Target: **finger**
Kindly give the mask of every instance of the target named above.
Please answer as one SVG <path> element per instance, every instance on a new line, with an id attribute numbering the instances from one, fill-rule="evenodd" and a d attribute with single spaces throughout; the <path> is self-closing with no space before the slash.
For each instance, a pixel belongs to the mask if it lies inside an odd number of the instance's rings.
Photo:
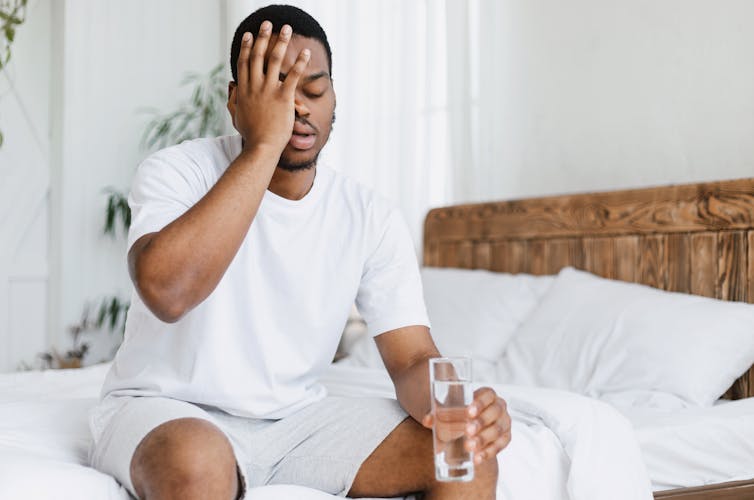
<path id="1" fill-rule="evenodd" d="M 251 67 L 250 80 L 253 81 L 260 82 L 264 81 L 264 61 L 271 35 L 272 25 L 269 21 L 265 21 L 261 24 L 259 33 L 256 42 L 253 46 L 251 56 Z"/>
<path id="2" fill-rule="evenodd" d="M 497 396 L 494 390 L 488 387 L 483 387 L 475 391 L 474 396 L 474 401 L 468 406 L 468 415 L 471 417 L 475 417 L 481 413 L 485 408 L 495 402 L 497 398 Z"/>
<path id="3" fill-rule="evenodd" d="M 250 32 L 245 32 L 242 37 L 239 55 L 237 62 L 237 84 L 240 91 L 245 91 L 249 76 L 249 60 L 253 39 Z"/>
<path id="4" fill-rule="evenodd" d="M 266 80 L 268 85 L 279 81 L 280 70 L 283 59 L 285 56 L 292 33 L 292 28 L 286 24 L 281 29 L 279 35 L 270 55 L 267 63 Z"/>
<path id="5" fill-rule="evenodd" d="M 427 413 L 422 419 L 421 424 L 426 428 L 432 428 L 434 421 L 433 417 L 431 413 Z"/>
<path id="6" fill-rule="evenodd" d="M 491 405 L 487 406 L 476 419 L 470 421 L 467 427 L 467 434 L 471 436 L 474 435 L 483 429 L 497 422 L 507 415 L 506 406 L 505 401 L 500 398 L 496 398 Z"/>
<path id="7" fill-rule="evenodd" d="M 304 49 L 299 54 L 295 63 L 288 73 L 283 84 L 284 92 L 291 93 L 295 92 L 296 87 L 308 64 L 310 59 L 310 49 Z"/>
<path id="8" fill-rule="evenodd" d="M 496 441 L 503 435 L 505 431 L 503 427 L 500 423 L 495 423 L 483 429 L 473 437 L 466 439 L 466 448 L 470 451 L 483 450 Z"/>
<path id="9" fill-rule="evenodd" d="M 510 443 L 511 437 L 510 432 L 502 436 L 496 441 L 479 452 L 474 452 L 474 460 L 475 464 L 479 464 L 486 460 L 495 458 L 499 452 L 503 450 Z"/>

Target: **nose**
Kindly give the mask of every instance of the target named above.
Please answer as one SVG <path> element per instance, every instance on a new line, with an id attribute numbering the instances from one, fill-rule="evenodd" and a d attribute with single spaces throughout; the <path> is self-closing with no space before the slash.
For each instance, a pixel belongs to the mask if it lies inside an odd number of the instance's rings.
<path id="1" fill-rule="evenodd" d="M 294 101 L 295 112 L 296 116 L 300 116 L 305 117 L 309 115 L 310 111 L 302 95 L 297 91 L 295 96 Z"/>

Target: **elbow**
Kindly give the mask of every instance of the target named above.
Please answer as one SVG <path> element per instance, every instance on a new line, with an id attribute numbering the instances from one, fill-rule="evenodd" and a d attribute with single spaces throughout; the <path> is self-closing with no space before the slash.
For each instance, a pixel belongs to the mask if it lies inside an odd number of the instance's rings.
<path id="1" fill-rule="evenodd" d="M 177 323 L 190 309 L 185 297 L 179 292 L 180 286 L 170 282 L 171 280 L 149 270 L 148 266 L 138 264 L 131 269 L 132 281 L 141 299 L 150 311 L 160 320 L 166 323 Z"/>
<path id="2" fill-rule="evenodd" d="M 189 309 L 180 299 L 164 288 L 146 280 L 141 282 L 136 282 L 136 288 L 142 300 L 149 310 L 160 320 L 166 323 L 175 323 L 185 316 Z"/>
<path id="3" fill-rule="evenodd" d="M 163 322 L 172 324 L 177 322 L 182 318 L 183 318 L 188 311 L 188 309 L 180 306 L 177 306 L 172 303 L 165 303 L 163 300 L 163 303 L 152 302 L 151 304 L 147 303 L 146 305 L 157 318 Z"/>

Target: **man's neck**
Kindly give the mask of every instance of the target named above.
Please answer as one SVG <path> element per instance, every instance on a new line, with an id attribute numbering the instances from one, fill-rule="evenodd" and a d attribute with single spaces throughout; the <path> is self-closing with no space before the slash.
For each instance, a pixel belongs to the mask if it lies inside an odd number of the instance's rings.
<path id="1" fill-rule="evenodd" d="M 277 195 L 290 200 L 301 200 L 311 190 L 316 174 L 316 165 L 310 168 L 300 170 L 293 172 L 277 167 L 268 186 L 268 190 Z"/>

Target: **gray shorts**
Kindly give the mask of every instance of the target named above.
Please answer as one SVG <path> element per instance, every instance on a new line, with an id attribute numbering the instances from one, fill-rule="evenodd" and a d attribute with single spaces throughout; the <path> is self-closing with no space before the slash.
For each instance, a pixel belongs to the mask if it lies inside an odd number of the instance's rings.
<path id="1" fill-rule="evenodd" d="M 90 414 L 90 426 L 93 438 L 89 461 L 93 467 L 116 478 L 135 497 L 130 475 L 130 463 L 136 447 L 151 430 L 170 420 L 189 417 L 205 419 L 217 425 L 228 437 L 233 447 L 242 480 L 249 487 L 277 484 L 291 484 L 309 487 L 335 495 L 346 496 L 351 487 L 361 465 L 394 428 L 406 418 L 407 414 L 394 399 L 327 397 L 281 420 L 263 420 L 232 416 L 218 409 L 161 397 L 121 397 L 106 397 Z"/>

